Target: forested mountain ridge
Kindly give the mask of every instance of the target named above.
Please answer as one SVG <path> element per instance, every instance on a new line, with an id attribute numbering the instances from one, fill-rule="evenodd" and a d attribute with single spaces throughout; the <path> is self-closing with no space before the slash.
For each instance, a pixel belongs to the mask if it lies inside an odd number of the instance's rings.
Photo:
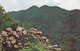
<path id="1" fill-rule="evenodd" d="M 13 17 L 19 18 L 18 19 L 21 19 L 22 18 L 24 19 L 25 18 L 30 19 L 26 17 L 30 17 L 31 18 L 31 17 L 35 17 L 36 16 L 37 17 L 37 16 L 40 16 L 40 14 L 44 13 L 46 15 L 48 14 L 50 16 L 50 14 L 54 16 L 59 16 L 64 13 L 66 14 L 67 10 L 62 9 L 56 6 L 50 7 L 49 6 L 45 5 L 39 8 L 39 7 L 36 6 L 33 6 L 26 10 L 21 10 L 17 12 L 16 11 L 13 11 L 13 12 L 9 12 L 10 15 Z M 61 13 L 57 13 L 61 11 Z M 24 15 L 24 16 L 21 16 L 21 15 Z M 62 12 L 64 12 L 62 13 Z M 48 13 L 49 13 L 49 14 Z"/>
<path id="2" fill-rule="evenodd" d="M 42 32 L 43 31 L 39 31 L 38 29 L 36 29 L 33 27 L 29 29 L 24 29 L 29 26 L 24 27 L 26 26 L 24 25 L 25 23 L 24 21 L 24 24 L 20 21 L 18 19 L 14 19 L 7 14 L 8 13 L 4 11 L 6 10 L 0 5 L 0 48 L 1 46 L 0 51 L 27 51 L 25 50 L 30 51 L 56 51 L 54 50 L 59 51 L 61 51 L 61 47 L 60 49 L 57 44 L 51 44 L 48 38 L 43 35 Z"/>
<path id="3" fill-rule="evenodd" d="M 51 36 L 53 37 L 51 34 L 57 34 L 60 33 L 58 31 L 63 27 L 63 24 L 62 21 L 64 18 L 67 15 L 68 11 L 63 9 L 62 9 L 58 7 L 57 6 L 49 7 L 49 6 L 45 5 L 39 8 L 39 7 L 36 6 L 33 6 L 30 8 L 26 10 L 20 10 L 21 11 L 15 12 L 14 10 L 13 12 L 9 12 L 9 14 L 11 17 L 15 17 L 16 19 L 19 19 L 20 21 L 25 22 L 27 25 L 29 25 L 29 26 L 33 26 L 43 31 L 47 36 L 49 35 L 50 38 L 51 38 Z M 51 35 L 51 36 L 50 35 Z M 53 39 L 53 38 L 52 38 Z"/>
<path id="4" fill-rule="evenodd" d="M 60 44 L 63 49 L 63 51 L 79 51 L 80 48 L 78 44 L 79 44 L 80 41 L 79 40 L 80 36 L 79 35 L 80 31 L 79 33 L 80 29 L 80 10 L 77 10 L 77 9 L 69 11 L 56 6 L 51 7 L 49 6 L 43 5 L 45 6 L 40 7 L 40 8 L 36 6 L 32 6 L 32 7 L 26 10 L 22 10 L 15 12 L 17 11 L 10 12 L 8 13 L 10 16 L 19 20 L 26 24 L 26 26 L 33 27 L 35 27 L 43 31 L 44 35 L 48 37 L 51 41 L 53 43 L 54 42 Z"/>

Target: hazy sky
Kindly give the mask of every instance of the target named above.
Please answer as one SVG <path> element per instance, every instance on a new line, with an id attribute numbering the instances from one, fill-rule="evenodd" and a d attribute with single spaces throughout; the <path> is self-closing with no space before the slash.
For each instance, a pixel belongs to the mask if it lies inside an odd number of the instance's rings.
<path id="1" fill-rule="evenodd" d="M 69 10 L 76 9 L 80 9 L 80 0 L 0 0 L 0 3 L 6 10 L 7 11 L 20 10 L 27 9 L 32 6 L 35 5 L 39 7 L 43 5 L 54 6 L 58 6 L 65 9 Z"/>

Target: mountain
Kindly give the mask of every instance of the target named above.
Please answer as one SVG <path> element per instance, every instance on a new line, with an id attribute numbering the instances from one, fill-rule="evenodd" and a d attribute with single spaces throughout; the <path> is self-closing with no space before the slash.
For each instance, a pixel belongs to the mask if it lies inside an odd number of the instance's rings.
<path id="1" fill-rule="evenodd" d="M 15 11 L 9 13 L 11 16 L 12 17 L 16 18 L 23 21 L 24 23 L 25 21 L 23 20 L 29 19 L 29 17 L 35 16 L 37 13 L 39 8 L 37 6 L 33 6 L 27 10 L 21 10 L 17 12 Z"/>
<path id="2" fill-rule="evenodd" d="M 63 46 L 65 44 L 66 47 L 69 47 L 67 48 L 63 47 L 63 49 L 66 49 L 63 51 L 79 51 L 80 49 L 80 44 L 79 46 L 80 42 L 79 44 L 80 40 L 79 41 L 80 37 L 80 10 L 74 9 L 76 10 L 73 10 L 69 11 L 68 15 L 67 15 L 63 24 L 64 24 L 64 28 L 62 30 L 62 35 L 61 35 Z"/>
<path id="3" fill-rule="evenodd" d="M 23 23 L 19 22 L 19 20 L 15 19 L 14 19 L 7 14 L 2 6 L 0 6 L 0 48 L 1 46 L 0 51 L 57 51 L 55 50 L 59 49 L 59 51 L 61 51 L 61 47 L 60 49 L 58 45 L 54 43 L 55 44 L 51 44 L 49 40 L 46 36 L 43 35 L 42 31 L 39 30 L 34 28 L 35 27 L 33 27 L 29 29 L 24 29 L 23 25 L 24 27 Z M 36 8 L 35 6 L 34 9 Z"/>
<path id="4" fill-rule="evenodd" d="M 45 5 L 41 7 L 40 8 L 36 6 L 32 6 L 32 7 L 26 10 L 21 10 L 17 12 L 15 11 L 7 13 L 12 17 L 17 19 L 27 24 L 27 25 L 35 27 L 43 31 L 43 33 L 46 33 L 43 35 L 50 37 L 48 38 L 52 39 L 56 38 L 55 40 L 56 42 L 58 39 L 56 37 L 56 36 L 53 35 L 59 35 L 60 34 L 60 30 L 63 26 L 62 20 L 63 20 L 66 15 L 67 15 L 68 11 L 63 9 L 56 6 L 50 7 L 46 5 Z"/>
<path id="5" fill-rule="evenodd" d="M 77 10 L 77 9 L 69 11 L 56 6 L 51 7 L 46 5 L 45 5 L 41 7 L 40 8 L 36 6 L 32 6 L 32 7 L 26 10 L 24 10 L 9 12 L 8 14 L 12 17 L 21 21 L 26 24 L 27 29 L 29 27 L 34 27 L 38 29 L 43 31 L 43 34 L 49 38 L 51 42 L 51 43 L 55 43 L 59 44 L 62 48 L 63 51 L 79 51 L 80 50 L 80 46 L 77 44 L 80 44 L 79 42 L 80 42 L 79 38 L 80 39 L 79 33 L 80 35 L 80 10 Z"/>

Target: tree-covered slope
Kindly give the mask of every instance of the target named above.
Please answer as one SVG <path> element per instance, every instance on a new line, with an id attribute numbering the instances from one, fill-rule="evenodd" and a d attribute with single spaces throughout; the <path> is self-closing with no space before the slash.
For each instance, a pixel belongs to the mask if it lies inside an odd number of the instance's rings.
<path id="1" fill-rule="evenodd" d="M 33 6 L 27 10 L 23 10 L 16 12 L 17 11 L 9 12 L 9 13 L 11 17 L 14 17 L 24 22 L 26 21 L 23 21 L 30 18 L 28 17 L 34 17 L 37 13 L 39 8 L 35 6 Z"/>
<path id="2" fill-rule="evenodd" d="M 66 18 L 65 19 L 64 23 L 63 23 L 65 28 L 63 28 L 62 32 L 63 32 L 61 36 L 62 38 L 63 45 L 64 45 L 64 43 L 66 48 L 62 48 L 65 50 L 63 51 L 79 51 L 80 49 L 80 42 L 79 44 L 80 40 L 79 41 L 80 37 L 80 10 L 74 9 L 76 10 L 69 11 L 69 12 Z M 68 47 L 68 48 L 67 49 L 67 47 Z"/>
<path id="3" fill-rule="evenodd" d="M 79 51 L 80 49 L 80 44 L 79 46 L 80 42 L 79 44 L 80 40 L 79 41 L 80 37 L 80 10 L 74 10 L 68 11 L 58 7 L 57 6 L 51 7 L 45 5 L 39 8 L 35 6 L 32 7 L 27 10 L 22 10 L 15 12 L 17 11 L 7 13 L 11 16 L 11 17 L 16 18 L 26 24 L 26 28 L 27 26 L 32 27 L 32 26 L 37 28 L 43 31 L 43 34 L 48 37 L 51 41 L 51 42 L 58 43 L 59 43 L 59 44 L 62 48 L 63 51 Z"/>
<path id="4" fill-rule="evenodd" d="M 19 20 L 11 18 L 5 11 L 3 7 L 1 5 L 0 8 L 0 48 L 1 46 L 0 51 L 57 51 L 57 50 L 61 51 L 61 47 L 60 49 L 57 44 L 51 44 L 48 38 L 42 34 L 42 32 L 32 27 L 31 29 L 24 29 L 23 25 L 24 24 L 19 21 Z M 28 22 L 23 22 L 26 23 Z"/>
<path id="5" fill-rule="evenodd" d="M 9 27 L 14 27 L 20 23 L 19 21 L 15 19 L 16 20 L 13 19 L 6 13 L 4 8 L 0 5 L 0 33 L 2 29 L 3 31 L 5 28 L 11 26 Z"/>
<path id="6" fill-rule="evenodd" d="M 33 6 L 30 8 L 26 10 L 21 10 L 17 12 L 16 11 L 13 11 L 13 12 L 9 12 L 9 14 L 11 17 L 14 17 L 20 20 L 20 21 L 25 22 L 27 24 L 27 26 L 32 26 L 37 28 L 43 31 L 43 33 L 45 33 L 45 35 L 47 35 L 50 39 L 54 39 L 55 38 L 55 41 L 59 40 L 57 39 L 58 36 L 57 35 L 59 35 L 60 34 L 60 31 L 63 26 L 63 24 L 62 21 L 67 14 L 69 12 L 67 10 L 62 9 L 56 6 L 50 7 L 45 5 L 39 8 L 37 6 Z M 56 36 L 53 35 L 56 35 Z M 56 36 L 57 36 L 57 37 Z"/>

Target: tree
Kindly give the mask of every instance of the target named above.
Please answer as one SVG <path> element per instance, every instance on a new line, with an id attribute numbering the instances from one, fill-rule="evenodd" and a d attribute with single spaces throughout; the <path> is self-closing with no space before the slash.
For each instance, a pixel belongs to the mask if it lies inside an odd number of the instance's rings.
<path id="1" fill-rule="evenodd" d="M 80 45 L 79 41 L 80 42 L 79 38 L 80 40 L 80 34 L 79 36 L 80 32 L 80 28 L 79 23 L 80 23 L 79 18 L 79 12 L 77 11 L 73 11 L 69 12 L 69 15 L 65 18 L 66 20 L 64 23 L 65 28 L 64 29 L 64 33 L 63 31 L 64 35 L 63 33 L 62 38 L 63 43 L 66 47 L 64 48 L 67 48 L 63 51 L 79 51 L 80 49 L 79 43 Z"/>
<path id="2" fill-rule="evenodd" d="M 16 27 L 15 26 L 20 24 L 21 23 L 17 20 L 15 20 L 12 18 L 6 13 L 4 8 L 0 5 L 0 31 L 1 31 L 8 27 L 14 27 L 12 26 Z"/>

